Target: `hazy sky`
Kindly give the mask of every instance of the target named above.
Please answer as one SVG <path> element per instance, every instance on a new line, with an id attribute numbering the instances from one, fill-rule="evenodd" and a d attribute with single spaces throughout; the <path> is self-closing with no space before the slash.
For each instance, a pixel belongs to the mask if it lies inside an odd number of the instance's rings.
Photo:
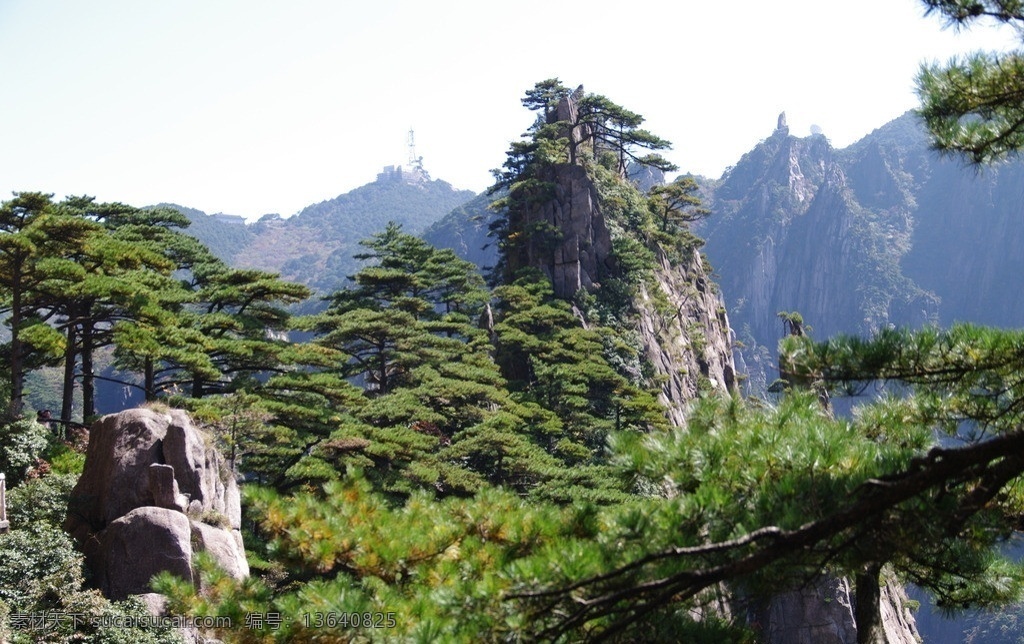
<path id="1" fill-rule="evenodd" d="M 518 99 L 537 81 L 556 76 L 569 86 L 580 84 L 648 117 L 646 127 L 675 144 L 667 156 L 683 170 L 715 177 L 774 129 L 778 112 L 785 110 L 792 133 L 805 136 L 814 123 L 840 148 L 914 107 L 913 78 L 921 62 L 976 49 L 1006 49 L 1014 43 L 1012 32 L 983 29 L 957 34 L 924 15 L 919 0 L 644 1 L 474 0 L 236 0 L 0 0 L 0 200 L 16 190 L 90 195 L 140 206 L 164 201 L 252 218 L 271 211 L 287 215 L 373 180 L 382 167 L 408 161 L 407 131 L 415 129 L 416 151 L 433 177 L 476 191 L 487 187 L 507 148 L 533 121 Z"/>

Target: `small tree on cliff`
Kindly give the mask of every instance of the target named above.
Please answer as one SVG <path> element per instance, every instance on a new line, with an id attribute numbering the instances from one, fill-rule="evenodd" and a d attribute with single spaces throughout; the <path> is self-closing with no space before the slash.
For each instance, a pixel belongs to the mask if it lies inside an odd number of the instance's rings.
<path id="1" fill-rule="evenodd" d="M 704 207 L 698 193 L 699 187 L 693 177 L 683 176 L 668 184 L 655 186 L 650 191 L 650 207 L 659 222 L 660 231 L 666 233 L 705 218 L 710 215 L 710 210 Z"/>

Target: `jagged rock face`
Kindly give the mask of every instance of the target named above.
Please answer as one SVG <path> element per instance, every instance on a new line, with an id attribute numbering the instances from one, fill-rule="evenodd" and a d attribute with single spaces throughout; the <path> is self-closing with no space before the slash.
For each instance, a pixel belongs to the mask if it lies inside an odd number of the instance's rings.
<path id="1" fill-rule="evenodd" d="M 181 410 L 161 413 L 148 409 L 133 409 L 101 418 L 91 429 L 84 470 L 71 495 L 66 529 L 76 538 L 102 592 L 112 599 L 149 592 L 149 579 L 163 569 L 189 580 L 198 580 L 191 570 L 194 552 L 207 550 L 228 573 L 239 579 L 249 574 L 240 532 L 241 516 L 238 488 L 222 457 Z M 203 522 L 216 520 L 217 527 Z"/>
<path id="2" fill-rule="evenodd" d="M 703 382 L 720 391 L 732 391 L 735 387 L 735 370 L 729 324 L 724 303 L 718 290 L 705 271 L 699 255 L 695 254 L 688 263 L 672 266 L 664 253 L 658 253 L 654 281 L 669 303 L 669 311 L 659 312 L 653 304 L 653 298 L 646 284 L 642 284 L 636 307 L 639 312 L 641 337 L 647 358 L 662 382 L 659 400 L 668 411 L 670 420 L 677 426 L 685 426 L 686 408 L 689 402 L 695 399 Z"/>
<path id="3" fill-rule="evenodd" d="M 758 614 L 755 624 L 763 634 L 765 641 L 771 644 L 852 644 L 857 642 L 857 630 L 854 615 L 856 598 L 848 579 L 826 576 L 799 589 L 776 594 Z M 880 603 L 882 628 L 884 632 L 884 644 L 917 644 L 921 641 L 903 588 L 889 579 L 882 588 Z"/>
<path id="4" fill-rule="evenodd" d="M 772 353 L 783 331 L 776 313 L 797 310 L 812 327 L 816 338 L 842 333 L 868 333 L 895 322 L 920 325 L 935 319 L 939 300 L 904 275 L 900 263 L 910 246 L 914 202 L 892 170 L 878 165 L 887 161 L 882 151 L 875 151 L 875 163 L 852 164 L 837 157 L 826 138 L 819 135 L 799 139 L 780 129 L 744 157 L 713 192 L 711 217 L 701 231 L 708 239 L 707 253 L 715 265 L 734 325 L 748 349 L 744 360 L 771 363 L 757 351 Z M 748 365 L 752 378 L 762 386 L 775 377 Z"/>
<path id="5" fill-rule="evenodd" d="M 710 186 L 712 215 L 699 231 L 708 241 L 706 251 L 716 269 L 738 337 L 749 347 L 760 346 L 772 354 L 783 331 L 775 313 L 798 310 L 820 339 L 842 332 L 864 334 L 887 325 L 907 326 L 964 321 L 1007 327 L 1024 325 L 1024 299 L 1006 295 L 1024 271 L 1024 239 L 1023 162 L 1014 160 L 978 170 L 939 155 L 930 148 L 923 128 L 913 114 L 903 115 L 844 150 L 833 150 L 822 135 L 796 139 L 780 130 L 746 154 L 719 184 Z M 748 361 L 757 358 L 746 350 L 743 357 Z"/>
<path id="6" fill-rule="evenodd" d="M 600 209 L 597 189 L 582 165 L 558 164 L 544 171 L 541 181 L 549 187 L 542 188 L 547 192 L 544 199 L 533 199 L 534 205 L 523 212 L 510 213 L 509 228 L 515 231 L 526 231 L 527 241 L 518 245 L 517 251 L 508 255 L 508 273 L 513 276 L 521 267 L 539 268 L 551 282 L 556 296 L 565 299 L 572 299 L 580 289 L 592 290 L 599 285 L 600 277 L 610 268 L 611 240 L 610 233 Z"/>
<path id="7" fill-rule="evenodd" d="M 531 208 L 509 213 L 509 229 L 520 233 L 525 239 L 516 245 L 516 250 L 507 254 L 507 273 L 514 276 L 520 268 L 530 267 L 540 269 L 551 282 L 556 296 L 563 299 L 572 299 L 580 289 L 593 290 L 599 284 L 600 276 L 607 271 L 611 246 L 611 236 L 600 210 L 597 189 L 583 167 L 570 164 L 559 164 L 544 170 L 540 179 L 544 187 L 535 189 L 544 192 L 543 198 L 531 197 Z"/>
<path id="8" fill-rule="evenodd" d="M 535 212 L 529 215 L 536 221 L 547 222 L 558 231 L 560 240 L 551 253 L 548 261 L 541 260 L 539 264 L 551 280 L 557 297 L 570 299 L 581 289 L 593 290 L 599 282 L 600 275 L 605 271 L 611 250 L 610 234 L 598 207 L 597 190 L 583 167 L 572 165 L 554 167 L 551 179 L 555 186 L 553 199 L 545 203 Z"/>
<path id="9" fill-rule="evenodd" d="M 801 589 L 777 594 L 769 603 L 763 623 L 766 640 L 772 644 L 845 644 L 857 641 L 853 599 L 849 582 L 843 578 L 825 577 Z"/>

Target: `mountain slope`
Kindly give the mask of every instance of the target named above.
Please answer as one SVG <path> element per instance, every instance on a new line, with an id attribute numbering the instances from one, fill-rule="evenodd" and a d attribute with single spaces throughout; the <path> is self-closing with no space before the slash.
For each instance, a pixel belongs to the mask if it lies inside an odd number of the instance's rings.
<path id="1" fill-rule="evenodd" d="M 358 242 L 383 229 L 389 220 L 401 224 L 407 232 L 416 233 L 474 197 L 471 191 L 457 190 L 445 181 L 427 179 L 424 175 L 391 168 L 379 175 L 376 181 L 329 200 L 309 206 L 288 219 L 269 214 L 254 224 L 242 225 L 223 221 L 196 210 L 175 206 L 193 221 L 190 232 L 233 266 L 261 269 L 279 273 L 286 279 L 302 283 L 324 293 L 343 287 L 349 275 L 355 272 L 358 263 L 353 256 L 359 252 Z"/>
<path id="2" fill-rule="evenodd" d="M 709 191 L 712 214 L 700 231 L 707 239 L 706 251 L 717 271 L 734 327 L 747 348 L 744 357 L 757 389 L 771 380 L 765 348 L 772 352 L 782 329 L 776 314 L 783 311 L 799 311 L 821 338 L 841 332 L 866 333 L 892 323 L 919 325 L 935 319 L 937 298 L 905 275 L 901 263 L 910 247 L 915 202 L 907 190 L 907 177 L 886 167 L 862 161 L 871 149 L 851 161 L 835 151 L 824 136 L 793 137 L 782 120 L 773 134 L 749 152 Z M 883 177 L 872 182 L 866 179 L 876 169 Z M 849 176 L 865 178 L 858 183 Z"/>

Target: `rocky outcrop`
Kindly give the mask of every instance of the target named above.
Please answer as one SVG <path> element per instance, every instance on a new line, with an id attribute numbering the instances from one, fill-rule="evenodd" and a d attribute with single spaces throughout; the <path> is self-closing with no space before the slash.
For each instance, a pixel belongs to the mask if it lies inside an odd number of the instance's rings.
<path id="1" fill-rule="evenodd" d="M 531 193 L 526 199 L 528 207 L 510 212 L 508 226 L 523 239 L 516 244 L 516 250 L 507 255 L 507 274 L 513 277 L 521 267 L 539 268 L 552 283 L 555 295 L 563 299 L 572 299 L 580 289 L 594 290 L 610 267 L 611 235 L 600 208 L 597 187 L 584 167 L 575 163 L 558 163 L 542 170 L 535 187 L 528 189 Z M 574 123 L 578 121 L 575 101 L 567 96 L 549 116 L 551 122 Z M 583 125 L 577 125 L 564 132 L 570 149 L 575 150 L 588 135 Z"/>
<path id="2" fill-rule="evenodd" d="M 852 644 L 858 641 L 855 617 L 856 595 L 848 579 L 826 576 L 801 588 L 775 595 L 759 613 L 755 620 L 755 626 L 759 627 L 765 641 L 771 644 Z M 880 607 L 884 644 L 919 644 L 921 639 L 909 608 L 907 597 L 900 584 L 889 578 L 881 589 Z"/>
<path id="3" fill-rule="evenodd" d="M 890 578 L 882 589 L 880 600 L 881 618 L 887 644 L 918 644 L 924 640 L 918 630 L 909 599 L 903 585 Z"/>
<path id="4" fill-rule="evenodd" d="M 652 287 L 642 283 L 635 307 L 639 314 L 639 329 L 646 356 L 662 384 L 658 399 L 666 409 L 673 424 L 684 427 L 687 404 L 696 398 L 703 387 L 722 392 L 733 391 L 736 385 L 731 337 L 725 306 L 717 287 L 711 280 L 698 253 L 694 253 L 689 261 L 673 265 L 663 251 L 656 254 L 657 263 Z M 652 288 L 658 289 L 659 293 L 652 292 Z"/>
<path id="5" fill-rule="evenodd" d="M 599 208 L 596 188 L 583 167 L 574 165 L 562 165 L 553 169 L 551 179 L 554 186 L 553 198 L 539 207 L 530 217 L 535 221 L 545 222 L 554 228 L 560 241 L 554 248 L 549 262 L 538 263 L 551 280 L 556 296 L 568 299 L 573 297 L 580 289 L 593 290 L 608 267 L 611 244 L 610 234 Z"/>
<path id="6" fill-rule="evenodd" d="M 746 348 L 743 355 L 755 394 L 762 392 L 776 376 L 771 356 L 783 331 L 776 313 L 797 310 L 811 326 L 815 337 L 825 338 L 840 333 L 869 333 L 894 323 L 920 325 L 936 319 L 938 299 L 905 275 L 900 263 L 910 247 L 915 203 L 904 176 L 895 170 L 899 160 L 876 149 L 861 154 L 864 163 L 853 163 L 833 150 L 825 136 L 793 137 L 782 122 L 771 136 L 745 155 L 712 192 L 711 206 L 714 215 L 704 222 L 701 232 L 707 239 L 706 251 L 716 269 L 735 329 Z"/>
<path id="7" fill-rule="evenodd" d="M 158 412 L 150 409 L 135 409 L 103 417 L 92 427 L 83 474 L 72 492 L 66 528 L 77 540 L 100 590 L 112 600 L 149 592 L 149 581 L 157 572 L 166 571 L 197 583 L 192 557 L 198 551 L 207 551 L 220 566 L 237 579 L 249 575 L 240 532 L 241 517 L 238 487 L 219 453 L 183 411 Z"/>
<path id="8" fill-rule="evenodd" d="M 531 207 L 522 212 L 509 213 L 509 229 L 523 232 L 526 238 L 513 253 L 508 253 L 508 275 L 515 275 L 520 268 L 531 267 L 540 269 L 551 282 L 556 296 L 565 299 L 572 299 L 580 289 L 593 290 L 599 285 L 601 276 L 607 273 L 610 267 L 611 235 L 600 210 L 596 185 L 581 165 L 559 164 L 543 170 L 541 180 L 545 198 L 532 199 Z"/>

